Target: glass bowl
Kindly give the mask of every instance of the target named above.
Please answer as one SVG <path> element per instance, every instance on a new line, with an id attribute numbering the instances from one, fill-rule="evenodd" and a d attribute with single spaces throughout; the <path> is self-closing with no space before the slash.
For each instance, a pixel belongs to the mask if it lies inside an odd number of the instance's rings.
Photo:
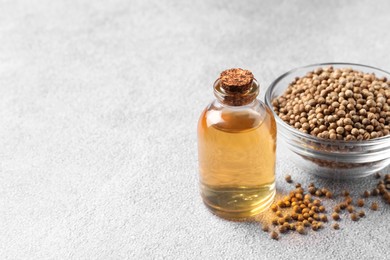
<path id="1" fill-rule="evenodd" d="M 378 77 L 385 77 L 390 79 L 390 73 L 377 68 L 363 65 L 347 63 L 321 63 L 294 69 L 278 77 L 269 87 L 265 95 L 265 101 L 273 113 L 277 123 L 279 136 L 281 140 L 286 145 L 289 158 L 300 168 L 309 173 L 324 177 L 336 179 L 349 179 L 367 176 L 377 172 L 383 169 L 390 164 L 390 135 L 368 140 L 356 141 L 358 140 L 351 141 L 322 139 L 312 135 L 304 133 L 291 126 L 278 117 L 273 109 L 272 100 L 283 94 L 289 84 L 297 77 L 305 76 L 308 72 L 320 67 L 349 68 L 367 73 L 374 73 Z"/>

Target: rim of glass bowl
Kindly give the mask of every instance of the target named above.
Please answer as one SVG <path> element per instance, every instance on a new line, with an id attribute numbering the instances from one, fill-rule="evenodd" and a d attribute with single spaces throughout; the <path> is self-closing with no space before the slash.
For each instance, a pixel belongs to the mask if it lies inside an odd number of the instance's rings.
<path id="1" fill-rule="evenodd" d="M 328 62 L 326 63 L 321 63 L 308 65 L 301 67 L 295 68 L 283 74 L 273 81 L 266 91 L 265 98 L 265 102 L 272 112 L 278 124 L 287 129 L 291 133 L 295 136 L 299 137 L 318 143 L 333 145 L 337 144 L 338 145 L 351 145 L 351 144 L 359 146 L 370 146 L 384 143 L 389 142 L 390 147 L 390 135 L 385 136 L 377 138 L 366 140 L 352 140 L 348 141 L 344 140 L 336 140 L 324 139 L 316 137 L 312 135 L 301 132 L 295 128 L 291 126 L 282 120 L 275 112 L 273 108 L 272 103 L 271 97 L 273 92 L 275 88 L 282 79 L 292 74 L 301 70 L 305 70 L 308 71 L 303 71 L 305 74 L 310 71 L 306 69 L 312 68 L 313 69 L 320 67 L 327 66 L 339 66 L 367 68 L 373 70 L 380 72 L 387 75 L 390 80 L 390 72 L 388 72 L 378 68 L 361 64 L 354 63 L 338 62 Z"/>

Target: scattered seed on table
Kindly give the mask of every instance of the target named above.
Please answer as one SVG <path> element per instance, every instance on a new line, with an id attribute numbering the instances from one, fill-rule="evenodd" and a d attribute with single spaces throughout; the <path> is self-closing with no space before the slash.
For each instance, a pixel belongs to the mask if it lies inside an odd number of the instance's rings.
<path id="1" fill-rule="evenodd" d="M 355 209 L 352 205 L 350 205 L 347 207 L 347 211 L 350 213 L 353 213 Z"/>
<path id="2" fill-rule="evenodd" d="M 289 224 L 289 229 L 291 230 L 295 230 L 296 227 L 294 223 L 290 223 L 292 224 Z"/>
<path id="3" fill-rule="evenodd" d="M 381 176 L 379 172 L 378 171 L 375 175 L 376 180 L 377 179 L 381 178 Z"/>
<path id="4" fill-rule="evenodd" d="M 268 225 L 263 225 L 262 230 L 265 232 L 269 232 L 269 228 Z"/>
<path id="5" fill-rule="evenodd" d="M 359 215 L 359 217 L 365 217 L 365 212 L 363 210 L 358 213 Z"/>
<path id="6" fill-rule="evenodd" d="M 279 235 L 276 231 L 272 231 L 270 235 L 271 238 L 275 240 L 278 240 L 279 236 Z"/>
<path id="7" fill-rule="evenodd" d="M 352 221 L 358 221 L 359 220 L 359 216 L 355 213 L 352 213 L 350 216 Z"/>
<path id="8" fill-rule="evenodd" d="M 293 182 L 292 179 L 291 175 L 286 175 L 285 178 L 286 182 L 291 183 Z"/>
<path id="9" fill-rule="evenodd" d="M 297 232 L 300 234 L 305 234 L 305 230 L 303 226 L 300 225 L 296 227 Z"/>
<path id="10" fill-rule="evenodd" d="M 333 214 L 332 212 L 332 218 L 335 220 L 340 220 L 340 215 L 339 214 L 334 212 Z"/>
<path id="11" fill-rule="evenodd" d="M 277 206 L 280 208 L 284 208 L 285 207 L 284 203 L 285 202 L 281 200 L 277 202 Z"/>
<path id="12" fill-rule="evenodd" d="M 338 230 L 339 230 L 340 227 L 338 223 L 335 223 L 332 225 L 333 229 Z"/>
<path id="13" fill-rule="evenodd" d="M 287 232 L 287 228 L 286 227 L 282 225 L 283 226 L 279 226 L 279 232 L 282 233 L 282 234 Z"/>
<path id="14" fill-rule="evenodd" d="M 345 203 L 340 203 L 339 206 L 341 210 L 344 210 L 347 206 L 347 204 Z"/>
<path id="15" fill-rule="evenodd" d="M 316 199 L 316 200 L 313 201 L 313 205 L 318 207 L 321 206 L 321 201 Z"/>
<path id="16" fill-rule="evenodd" d="M 348 205 L 352 204 L 353 203 L 353 199 L 349 196 L 348 195 L 345 199 L 345 203 Z"/>
<path id="17" fill-rule="evenodd" d="M 332 192 L 328 191 L 327 191 L 325 195 L 328 199 L 332 198 L 333 196 Z"/>
<path id="18" fill-rule="evenodd" d="M 277 212 L 278 208 L 279 207 L 275 204 L 274 203 L 271 207 L 271 210 L 275 212 Z"/>
<path id="19" fill-rule="evenodd" d="M 370 196 L 370 192 L 367 190 L 365 190 L 363 194 L 363 197 L 368 198 Z"/>
<path id="20" fill-rule="evenodd" d="M 378 203 L 377 202 L 373 202 L 371 205 L 370 209 L 374 211 L 377 211 L 379 207 Z"/>
<path id="21" fill-rule="evenodd" d="M 344 190 L 342 193 L 342 195 L 346 197 L 350 195 L 350 192 L 348 190 Z"/>
<path id="22" fill-rule="evenodd" d="M 374 188 L 371 193 L 373 195 L 371 196 L 375 196 L 379 195 L 379 190 L 380 189 Z"/>
<path id="23" fill-rule="evenodd" d="M 322 214 L 320 216 L 320 220 L 323 222 L 328 222 L 328 219 L 326 215 Z"/>
<path id="24" fill-rule="evenodd" d="M 316 188 L 314 187 L 309 187 L 308 191 L 309 191 L 310 194 L 314 195 L 316 192 Z"/>
<path id="25" fill-rule="evenodd" d="M 301 213 L 302 209 L 297 205 L 293 207 L 293 211 L 296 213 Z"/>
<path id="26" fill-rule="evenodd" d="M 359 207 L 363 207 L 364 205 L 365 204 L 363 199 L 358 199 L 357 202 L 357 206 Z"/>

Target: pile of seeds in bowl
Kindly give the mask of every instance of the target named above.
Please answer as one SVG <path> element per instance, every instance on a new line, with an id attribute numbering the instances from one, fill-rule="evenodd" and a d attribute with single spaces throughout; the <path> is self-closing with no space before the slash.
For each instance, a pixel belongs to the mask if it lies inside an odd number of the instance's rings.
<path id="1" fill-rule="evenodd" d="M 378 78 L 372 73 L 365 73 L 348 68 L 336 69 L 332 67 L 326 68 L 319 68 L 309 72 L 303 77 L 297 77 L 294 81 L 290 83 L 284 94 L 272 101 L 273 108 L 277 115 L 284 121 L 295 128 L 303 132 L 320 138 L 342 140 L 366 140 L 389 135 L 390 131 L 390 82 L 386 77 Z"/>
<path id="2" fill-rule="evenodd" d="M 345 212 L 352 221 L 358 221 L 367 215 L 363 208 L 368 205 L 370 211 L 375 211 L 379 210 L 379 204 L 376 200 L 370 204 L 366 203 L 366 199 L 371 196 L 373 197 L 382 196 L 384 202 L 390 205 L 390 174 L 387 174 L 382 178 L 378 172 L 375 177 L 380 180 L 372 191 L 364 190 L 359 198 L 353 198 L 346 189 L 339 194 L 335 194 L 327 188 L 316 187 L 315 183 L 310 183 L 305 191 L 300 183 L 295 184 L 295 189 L 290 192 L 289 195 L 275 202 L 271 207 L 273 214 L 270 224 L 263 224 L 262 229 L 265 232 L 269 232 L 272 239 L 278 240 L 281 234 L 292 232 L 296 232 L 302 235 L 307 234 L 309 230 L 318 231 L 326 227 L 328 222 L 333 221 L 331 227 L 336 230 L 340 230 L 340 221 L 342 221 L 341 213 Z M 334 204 L 333 210 L 329 210 L 324 206 L 323 201 L 325 199 L 335 203 L 338 195 L 338 204 Z M 287 175 L 285 180 L 289 183 L 293 183 L 291 176 Z"/>

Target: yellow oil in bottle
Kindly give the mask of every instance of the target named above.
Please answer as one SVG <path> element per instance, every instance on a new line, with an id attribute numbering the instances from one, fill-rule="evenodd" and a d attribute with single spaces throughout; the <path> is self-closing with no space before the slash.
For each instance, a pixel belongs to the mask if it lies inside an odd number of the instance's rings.
<path id="1" fill-rule="evenodd" d="M 275 194 L 275 172 L 276 126 L 274 118 L 270 110 L 262 103 L 255 100 L 250 107 L 232 107 L 219 105 L 218 101 L 211 104 L 201 115 L 198 126 L 198 156 L 199 162 L 201 195 L 206 206 L 214 213 L 224 218 L 232 220 L 242 220 L 257 214 L 267 208 L 273 201 Z"/>

